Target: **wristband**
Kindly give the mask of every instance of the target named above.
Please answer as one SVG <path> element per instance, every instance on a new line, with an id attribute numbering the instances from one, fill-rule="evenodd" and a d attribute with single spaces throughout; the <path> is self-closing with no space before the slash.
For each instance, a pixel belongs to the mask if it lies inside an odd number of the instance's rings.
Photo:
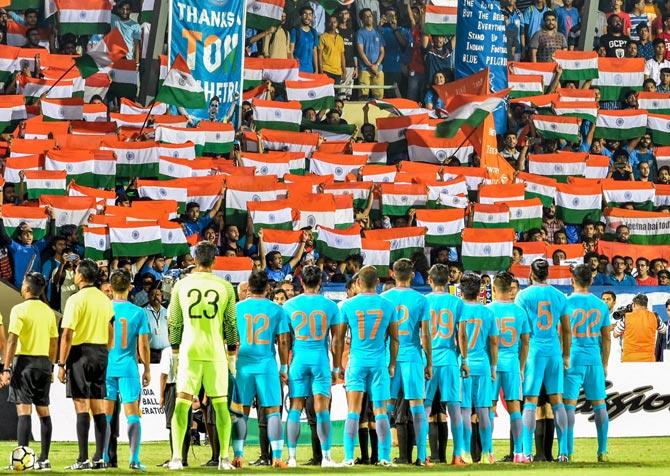
<path id="1" fill-rule="evenodd" d="M 65 364 L 61 362 L 58 362 L 56 365 L 61 368 L 65 368 Z"/>
<path id="2" fill-rule="evenodd" d="M 466 358 L 462 358 L 462 364 L 460 365 L 468 365 L 468 361 L 467 356 Z"/>
<path id="3" fill-rule="evenodd" d="M 489 367 L 493 370 L 497 371 L 497 365 L 492 365 Z"/>
<path id="4" fill-rule="evenodd" d="M 4 368 L 2 371 L 2 373 L 11 373 L 9 374 L 13 373 L 11 367 L 7 367 L 9 368 Z"/>
<path id="5" fill-rule="evenodd" d="M 280 373 L 284 373 L 284 374 L 288 372 L 288 365 L 286 364 L 282 364 L 280 367 Z"/>
<path id="6" fill-rule="evenodd" d="M 342 370 L 338 367 L 332 369 L 331 373 L 335 374 L 339 374 L 341 371 Z"/>

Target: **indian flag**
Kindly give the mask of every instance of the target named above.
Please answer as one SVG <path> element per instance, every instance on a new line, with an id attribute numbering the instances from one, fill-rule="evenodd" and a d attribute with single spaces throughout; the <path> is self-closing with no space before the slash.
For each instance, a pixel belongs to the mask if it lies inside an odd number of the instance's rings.
<path id="1" fill-rule="evenodd" d="M 379 277 L 385 277 L 389 275 L 390 256 L 391 252 L 390 249 L 391 245 L 390 241 L 367 238 L 363 238 L 361 241 L 361 254 L 364 266 L 374 266 L 376 269 Z"/>
<path id="2" fill-rule="evenodd" d="M 495 110 L 504 103 L 504 98 L 509 94 L 510 90 L 505 88 L 505 90 L 485 96 L 471 95 L 466 94 L 454 96 L 445 106 L 445 110 L 448 116 L 446 120 L 437 125 L 436 135 L 440 137 L 452 137 L 464 126 L 468 126 L 474 128 L 482 124 L 487 115 Z"/>
<path id="3" fill-rule="evenodd" d="M 84 104 L 82 111 L 83 120 L 89 122 L 107 122 L 108 110 L 106 104 Z"/>
<path id="4" fill-rule="evenodd" d="M 47 151 L 56 147 L 56 143 L 53 139 L 35 140 L 30 140 L 17 138 L 13 138 L 10 151 L 10 157 L 17 157 L 36 154 L 43 156 Z"/>
<path id="5" fill-rule="evenodd" d="M 557 216 L 567 224 L 581 225 L 586 217 L 595 221 L 600 219 L 602 199 L 601 189 L 600 185 L 577 185 L 558 183 L 556 199 Z"/>
<path id="6" fill-rule="evenodd" d="M 247 12 L 246 21 L 248 27 L 263 31 L 267 30 L 271 27 L 279 25 L 281 23 L 285 0 L 252 0 L 247 3 L 246 12 Z"/>
<path id="7" fill-rule="evenodd" d="M 143 106 L 140 104 L 130 100 L 126 98 L 120 98 L 120 114 L 143 114 L 145 115 L 150 113 L 154 115 L 163 115 L 168 113 L 168 105 L 158 102 L 154 102 L 152 106 Z"/>
<path id="8" fill-rule="evenodd" d="M 19 53 L 19 48 L 14 46 L 0 45 L 0 82 L 5 83 L 9 80 L 13 73 L 19 69 L 19 65 L 17 64 L 17 60 Z"/>
<path id="9" fill-rule="evenodd" d="M 342 261 L 350 256 L 360 254 L 362 245 L 361 240 L 361 231 L 360 226 L 356 224 L 344 229 L 334 229 L 321 226 L 317 227 L 317 231 L 316 248 L 320 255 L 338 261 Z"/>
<path id="10" fill-rule="evenodd" d="M 590 154 L 586 162 L 586 166 L 584 172 L 584 178 L 601 179 L 606 178 L 608 174 L 610 163 L 609 157 L 602 155 L 596 155 Z"/>
<path id="11" fill-rule="evenodd" d="M 286 81 L 294 81 L 299 79 L 299 65 L 297 59 L 270 58 L 252 57 L 244 57 L 244 74 L 243 81 L 245 90 L 251 88 L 258 86 L 263 81 L 270 81 L 274 83 L 282 84 Z"/>
<path id="12" fill-rule="evenodd" d="M 39 155 L 25 155 L 18 157 L 10 157 L 6 159 L 3 177 L 5 182 L 10 183 L 19 183 L 21 180 L 18 172 L 30 170 L 41 170 L 44 165 L 44 159 Z"/>
<path id="13" fill-rule="evenodd" d="M 390 242 L 390 263 L 394 262 L 399 259 L 404 258 L 411 258 L 414 253 L 418 251 L 424 252 L 425 246 L 425 239 L 426 229 L 423 227 L 401 227 L 399 228 L 365 230 L 365 239 L 380 240 Z"/>
<path id="14" fill-rule="evenodd" d="M 111 248 L 109 232 L 109 228 L 106 226 L 83 226 L 84 250 L 84 257 L 96 260 L 111 259 Z"/>
<path id="15" fill-rule="evenodd" d="M 78 184 L 74 181 L 71 181 L 68 188 L 68 195 L 73 197 L 82 196 L 91 197 L 95 198 L 97 202 L 102 202 L 107 206 L 114 206 L 116 201 L 116 192 L 113 190 L 105 190 L 93 187 L 88 187 Z"/>
<path id="16" fill-rule="evenodd" d="M 78 36 L 82 35 L 105 34 L 110 30 L 112 4 L 107 0 L 87 0 L 85 3 L 77 0 L 54 0 L 58 10 L 59 24 L 59 35 L 70 33 Z"/>
<path id="17" fill-rule="evenodd" d="M 670 206 L 670 185 L 660 184 L 655 184 L 656 192 L 654 203 L 655 207 Z"/>
<path id="18" fill-rule="evenodd" d="M 521 249 L 523 253 L 521 260 L 521 264 L 526 265 L 530 265 L 535 259 L 546 259 L 547 257 L 546 250 L 548 245 L 544 242 L 515 242 L 513 246 Z M 519 277 L 520 275 L 511 270 L 516 277 Z M 525 276 L 529 276 L 529 272 L 522 275 Z"/>
<path id="19" fill-rule="evenodd" d="M 288 174 L 283 177 L 283 181 L 286 188 L 289 198 L 295 197 L 301 195 L 317 194 L 319 191 L 319 187 L 333 182 L 333 175 L 318 176 L 313 174 L 300 175 Z"/>
<path id="20" fill-rule="evenodd" d="M 293 230 L 292 208 L 290 199 L 278 199 L 278 200 L 260 201 L 251 201 L 247 203 L 247 210 L 252 219 L 254 229 L 254 233 L 258 234 L 258 231 L 262 228 L 270 229 Z"/>
<path id="21" fill-rule="evenodd" d="M 335 181 L 345 181 L 349 173 L 357 176 L 360 168 L 366 164 L 366 157 L 341 154 L 328 154 L 317 152 L 312 155 L 310 162 L 310 172 L 316 175 L 333 175 Z"/>
<path id="22" fill-rule="evenodd" d="M 457 12 L 457 7 L 450 7 L 431 5 L 426 5 L 425 10 L 425 17 L 423 27 L 423 33 L 427 35 L 452 36 L 456 34 Z"/>
<path id="23" fill-rule="evenodd" d="M 630 234 L 629 242 L 633 244 L 646 245 L 662 245 L 666 246 L 670 245 L 670 214 L 659 212 L 644 211 L 615 208 L 607 208 L 604 213 L 606 225 L 605 233 L 606 239 L 614 240 L 617 226 L 625 225 L 629 228 Z"/>
<path id="24" fill-rule="evenodd" d="M 304 174 L 306 160 L 303 153 L 295 152 L 281 152 L 272 151 L 265 153 L 241 152 L 241 156 L 238 160 L 238 164 L 245 167 L 253 167 L 256 175 L 262 176 L 269 175 L 280 177 L 290 173 L 299 175 Z"/>
<path id="25" fill-rule="evenodd" d="M 287 230 L 267 229 L 263 228 L 261 229 L 264 248 L 266 254 L 275 251 L 279 251 L 285 264 L 292 259 L 299 248 L 303 233 L 301 230 L 293 231 Z"/>
<path id="26" fill-rule="evenodd" d="M 334 195 L 336 197 L 343 195 L 351 195 L 354 208 L 362 210 L 366 208 L 370 195 L 372 187 L 372 182 L 362 181 L 364 182 L 350 182 L 328 183 L 323 186 L 324 192 Z"/>
<path id="27" fill-rule="evenodd" d="M 405 149 L 407 144 L 405 133 L 410 126 L 421 125 L 428 125 L 429 117 L 427 114 L 418 115 L 394 117 L 377 118 L 376 122 L 378 138 L 378 142 L 388 144 L 388 151 L 395 153 L 399 152 Z"/>
<path id="28" fill-rule="evenodd" d="M 119 223 L 110 224 L 109 228 L 110 242 L 113 256 L 126 257 L 138 257 L 162 254 L 162 241 L 161 228 L 157 221 L 129 221 L 123 224 Z"/>
<path id="29" fill-rule="evenodd" d="M 88 150 L 50 150 L 45 157 L 45 170 L 58 171 L 64 170 L 67 172 L 68 180 L 76 180 L 79 184 L 89 186 L 107 188 L 113 186 L 116 173 L 116 160 L 112 155 Z"/>
<path id="30" fill-rule="evenodd" d="M 425 186 L 418 184 L 399 184 L 383 183 L 381 186 L 381 196 L 382 214 L 392 216 L 404 216 L 413 208 L 425 208 L 427 201 L 427 195 Z"/>
<path id="31" fill-rule="evenodd" d="M 515 75 L 529 75 L 533 76 L 540 75 L 543 77 L 543 87 L 545 88 L 549 86 L 553 80 L 556 70 L 557 64 L 553 62 L 544 63 L 522 62 L 508 62 L 508 73 Z"/>
<path id="32" fill-rule="evenodd" d="M 0 133 L 5 132 L 9 132 L 15 128 L 20 122 L 27 119 L 27 114 L 24 99 L 22 95 L 0 95 Z"/>
<path id="33" fill-rule="evenodd" d="M 148 123 L 146 115 L 136 114 L 128 114 L 116 113 L 112 112 L 110 115 L 110 122 L 114 123 L 117 128 L 125 128 L 140 129 L 147 121 L 147 125 Z M 144 127 L 147 129 L 152 129 L 153 126 L 148 125 Z"/>
<path id="34" fill-rule="evenodd" d="M 479 271 L 499 271 L 508 269 L 511 264 L 512 251 L 515 234 L 513 228 L 503 228 L 492 230 L 485 230 L 477 228 L 467 228 L 463 230 L 462 253 L 462 264 L 466 270 Z"/>
<path id="35" fill-rule="evenodd" d="M 383 165 L 367 165 L 360 168 L 360 175 L 363 181 L 367 181 L 377 183 L 390 183 L 394 182 L 398 171 L 396 166 L 392 165 L 387 166 Z"/>
<path id="36" fill-rule="evenodd" d="M 167 257 L 177 257 L 189 253 L 190 247 L 180 223 L 163 219 L 159 221 L 162 246 L 162 254 Z"/>
<path id="37" fill-rule="evenodd" d="M 366 156 L 369 164 L 387 164 L 387 156 L 388 144 L 379 142 L 368 143 L 360 142 L 354 142 L 351 144 L 352 154 L 355 155 L 359 155 Z"/>
<path id="38" fill-rule="evenodd" d="M 469 191 L 476 191 L 479 187 L 486 179 L 487 170 L 483 168 L 467 167 L 455 167 L 445 166 L 440 169 L 444 180 L 450 180 L 462 175 L 466 179 L 466 183 Z M 406 165 L 415 163 L 405 161 L 407 162 L 400 163 Z M 405 169 L 402 165 L 400 169 Z"/>
<path id="39" fill-rule="evenodd" d="M 539 198 L 545 207 L 550 207 L 554 202 L 556 195 L 556 179 L 551 178 L 524 172 L 519 172 L 516 177 L 516 183 L 525 183 L 525 198 Z"/>
<path id="40" fill-rule="evenodd" d="M 74 225 L 78 227 L 82 226 L 87 223 L 89 216 L 95 214 L 97 202 L 95 198 L 91 197 L 74 197 L 54 195 L 43 195 L 39 197 L 39 206 L 52 206 L 56 219 L 56 227 L 59 228 L 65 225 Z"/>
<path id="41" fill-rule="evenodd" d="M 562 251 L 565 255 L 565 259 L 561 259 L 559 264 L 551 267 L 559 267 L 563 266 L 583 264 L 584 250 L 584 246 L 580 243 L 574 244 L 566 244 L 558 245 L 560 244 L 548 245 L 546 247 L 546 254 L 551 264 L 553 256 L 556 251 Z"/>
<path id="42" fill-rule="evenodd" d="M 641 137 L 645 132 L 648 121 L 647 114 L 640 110 L 600 110 L 597 119 L 596 124 L 595 137 L 613 140 L 628 140 Z"/>
<path id="43" fill-rule="evenodd" d="M 420 114 L 431 113 L 429 109 L 422 108 L 420 104 L 415 101 L 403 98 L 391 98 L 387 99 L 376 99 L 368 102 L 368 103 L 392 114 L 398 116 L 415 115 Z"/>
<path id="44" fill-rule="evenodd" d="M 163 156 L 167 157 L 187 159 L 195 159 L 196 157 L 195 147 L 193 143 L 189 142 L 178 144 L 172 144 L 160 143 L 158 144 L 159 156 Z"/>
<path id="45" fill-rule="evenodd" d="M 557 101 L 559 102 L 554 102 L 553 107 L 555 114 L 559 116 L 566 116 L 579 118 L 590 121 L 591 123 L 595 123 L 598 115 L 598 103 L 594 101 L 593 102 L 579 101 L 570 102 L 566 101 Z"/>
<path id="46" fill-rule="evenodd" d="M 187 189 L 175 179 L 173 180 L 145 180 L 141 179 L 137 181 L 137 187 L 138 193 L 141 198 L 145 198 L 153 200 L 175 200 L 179 205 L 179 207 L 183 209 L 187 201 Z"/>
<path id="47" fill-rule="evenodd" d="M 508 85 L 511 89 L 510 98 L 521 98 L 531 96 L 543 95 L 544 91 L 543 79 L 542 75 L 520 75 L 510 74 L 508 77 Z"/>
<path id="48" fill-rule="evenodd" d="M 505 202 L 509 209 L 510 225 L 517 232 L 527 231 L 533 228 L 541 228 L 543 213 L 541 200 L 538 198 L 533 198 L 531 199 Z"/>
<path id="49" fill-rule="evenodd" d="M 489 204 L 475 203 L 473 206 L 473 211 L 472 226 L 475 228 L 510 228 L 510 218 L 509 209 L 504 203 Z"/>
<path id="50" fill-rule="evenodd" d="M 436 137 L 435 132 L 431 130 L 417 129 L 408 129 L 406 132 L 407 147 L 409 159 L 412 161 L 435 163 L 444 163 L 455 156 L 462 163 L 467 163 L 469 157 L 474 151 L 473 145 L 466 140 L 466 136 L 461 132 L 457 133 L 455 137 L 451 138 L 444 138 Z"/>
<path id="51" fill-rule="evenodd" d="M 86 53 L 75 59 L 75 63 L 83 78 L 85 79 L 103 70 L 112 66 L 112 64 L 126 57 L 128 50 L 124 38 L 118 29 L 114 28 L 104 37 L 102 41 L 95 43 L 92 47 L 87 49 Z"/>
<path id="52" fill-rule="evenodd" d="M 267 100 L 255 100 L 253 104 L 254 120 L 257 130 L 266 129 L 284 130 L 296 132 L 300 130 L 300 124 L 302 120 L 302 110 L 299 101 L 291 101 L 287 102 Z"/>
<path id="53" fill-rule="evenodd" d="M 152 23 L 153 19 L 153 15 L 155 4 L 155 0 L 142 0 L 141 5 L 141 10 L 138 19 L 139 23 Z"/>
<path id="54" fill-rule="evenodd" d="M 612 179 L 607 179 L 602 182 L 602 193 L 605 204 L 609 207 L 619 207 L 629 203 L 633 203 L 636 209 L 651 210 L 653 209 L 655 198 L 655 188 L 654 184 L 650 182 L 631 181 L 616 181 Z"/>
<path id="55" fill-rule="evenodd" d="M 433 180 L 427 181 L 420 180 L 420 183 L 425 183 L 427 191 L 427 204 L 428 208 L 442 208 L 437 206 L 442 194 L 449 196 L 467 196 L 468 190 L 466 181 L 464 177 L 460 176 L 450 180 L 442 181 Z"/>
<path id="56" fill-rule="evenodd" d="M 276 200 L 282 192 L 283 186 L 277 183 L 276 177 L 272 176 L 264 177 L 243 177 L 229 176 L 226 182 L 226 193 L 225 197 L 226 211 L 225 219 L 227 224 L 234 224 L 240 227 L 245 227 L 247 220 L 247 203 Z"/>
<path id="57" fill-rule="evenodd" d="M 8 236 L 13 237 L 17 229 L 23 223 L 28 224 L 33 231 L 34 239 L 39 240 L 45 237 L 47 229 L 47 222 L 48 218 L 44 207 L 23 206 L 19 206 L 8 204 L 4 204 L 2 208 L 2 218 L 4 226 Z"/>
<path id="58" fill-rule="evenodd" d="M 529 96 L 522 98 L 516 98 L 509 101 L 510 104 L 522 104 L 529 108 L 535 108 L 538 112 L 545 113 L 550 113 L 553 102 L 558 101 L 558 95 L 555 93 L 550 93 L 537 96 Z"/>
<path id="59" fill-rule="evenodd" d="M 211 176 L 196 176 L 188 178 L 183 178 L 177 179 L 177 183 L 187 188 L 187 198 L 188 202 L 193 202 L 197 203 L 202 211 L 208 211 L 213 209 L 215 204 L 222 196 L 222 191 L 225 179 L 224 175 L 215 175 Z"/>
<path id="60" fill-rule="evenodd" d="M 561 80 L 570 81 L 580 81 L 598 78 L 598 55 L 596 51 L 557 50 L 553 55 L 554 61 L 560 65 L 562 69 Z"/>
<path id="61" fill-rule="evenodd" d="M 235 139 L 235 131 L 232 124 L 228 123 L 205 121 L 200 121 L 195 129 L 204 134 L 204 144 L 201 151 L 202 153 L 217 154 L 227 154 L 232 150 Z"/>
<path id="62" fill-rule="evenodd" d="M 203 109 L 207 107 L 204 91 L 200 83 L 195 80 L 186 62 L 181 55 L 177 55 L 156 97 L 156 100 L 170 105 L 192 109 Z"/>
<path id="63" fill-rule="evenodd" d="M 552 139 L 561 139 L 573 143 L 579 143 L 580 139 L 579 127 L 581 121 L 576 117 L 540 115 L 533 115 L 533 121 L 537 133 L 545 138 Z"/>
<path id="64" fill-rule="evenodd" d="M 177 159 L 170 157 L 160 157 L 159 158 L 159 179 L 185 178 L 207 176 L 211 174 L 212 168 L 212 161 L 208 159 Z"/>
<path id="65" fill-rule="evenodd" d="M 12 20 L 8 20 L 6 24 L 7 31 L 6 32 L 7 44 L 11 46 L 18 47 L 22 47 L 27 44 L 26 34 L 28 27 Z"/>
<path id="66" fill-rule="evenodd" d="M 169 125 L 160 125 L 156 127 L 155 134 L 155 138 L 158 142 L 170 144 L 182 144 L 186 142 L 190 142 L 194 143 L 196 155 L 202 153 L 205 143 L 205 132 L 199 130 L 195 128 L 181 127 Z"/>
<path id="67" fill-rule="evenodd" d="M 117 160 L 117 172 L 116 174 L 118 178 L 152 178 L 158 176 L 159 168 L 159 160 L 158 144 L 152 141 L 144 142 L 129 142 L 117 140 L 106 140 L 102 142 L 101 150 L 107 150 L 113 152 Z"/>
<path id="68" fill-rule="evenodd" d="M 63 171 L 47 171 L 28 170 L 24 172 L 28 199 L 33 200 L 38 199 L 42 194 L 65 195 L 66 187 L 66 180 L 67 172 Z"/>
<path id="69" fill-rule="evenodd" d="M 289 101 L 299 101 L 303 109 L 309 108 L 313 108 L 318 111 L 334 107 L 334 98 L 335 94 L 334 85 L 334 80 L 325 75 L 320 75 L 317 79 L 311 80 L 285 81 L 286 96 Z"/>
<path id="70" fill-rule="evenodd" d="M 665 146 L 666 145 L 670 145 L 670 115 L 649 113 L 647 117 L 647 129 L 651 132 L 653 143 L 659 145 Z"/>
<path id="71" fill-rule="evenodd" d="M 585 162 L 588 156 L 588 153 L 570 152 L 562 152 L 547 154 L 530 154 L 528 160 L 529 173 L 554 178 L 560 182 L 566 182 L 568 177 L 573 176 L 583 176 L 585 168 Z"/>
<path id="72" fill-rule="evenodd" d="M 46 95 L 49 98 L 70 98 L 74 95 L 73 81 L 63 80 L 59 82 L 52 80 L 26 77 L 22 77 L 17 83 L 17 91 L 26 98 L 26 104 L 33 104 Z"/>
<path id="73" fill-rule="evenodd" d="M 596 102 L 596 91 L 593 89 L 585 89 L 563 88 L 558 87 L 557 90 L 558 97 L 558 101 L 565 102 L 578 102 L 582 101 L 587 102 Z"/>
<path id="74" fill-rule="evenodd" d="M 297 220 L 294 218 L 294 229 L 301 229 L 309 226 L 313 229 L 317 226 L 324 226 L 330 228 L 336 228 L 337 211 L 334 196 L 323 194 L 310 194 L 305 197 L 296 196 L 297 203 L 304 203 L 297 209 Z"/>
<path id="75" fill-rule="evenodd" d="M 350 141 L 356 130 L 356 124 L 330 124 L 319 122 L 314 122 L 303 120 L 301 123 L 301 130 L 314 132 L 319 134 L 325 141 L 332 142 L 345 142 Z"/>
<path id="76" fill-rule="evenodd" d="M 75 98 L 57 99 L 43 98 L 40 102 L 42 114 L 45 120 L 49 121 L 64 120 L 64 121 L 75 120 L 83 120 L 83 111 L 84 103 L 83 98 Z"/>
<path id="77" fill-rule="evenodd" d="M 598 64 L 599 74 L 597 78 L 592 81 L 592 87 L 600 90 L 601 96 L 601 101 L 619 101 L 623 99 L 624 91 L 631 90 L 641 91 L 644 80 L 645 58 L 620 58 L 598 57 Z"/>
<path id="78" fill-rule="evenodd" d="M 300 152 L 304 153 L 306 157 L 310 157 L 313 152 L 318 148 L 320 137 L 318 133 L 304 132 L 278 131 L 270 129 L 261 130 L 261 143 L 264 150 L 268 150 L 292 152 Z"/>
<path id="79" fill-rule="evenodd" d="M 670 167 L 670 146 L 665 146 L 663 147 L 657 147 L 654 152 L 655 158 L 656 158 L 657 168 L 664 166 Z"/>
<path id="80" fill-rule="evenodd" d="M 488 204 L 503 203 L 509 201 L 513 201 L 524 200 L 525 190 L 525 185 L 522 183 L 517 183 L 515 184 L 482 184 L 479 188 L 479 203 L 484 204 Z"/>
<path id="81" fill-rule="evenodd" d="M 111 80 L 107 73 L 97 72 L 85 79 L 84 96 L 84 100 L 88 106 L 91 106 L 90 102 L 95 95 L 99 95 L 101 97 L 105 97 L 111 85 Z M 85 120 L 90 120 L 86 118 L 86 106 L 84 112 Z"/>
<path id="82" fill-rule="evenodd" d="M 135 98 L 139 87 L 139 73 L 135 61 L 123 58 L 114 62 L 108 72 L 111 82 L 109 92 L 121 97 Z"/>
<path id="83" fill-rule="evenodd" d="M 416 210 L 416 225 L 420 227 L 426 227 L 425 241 L 427 246 L 437 247 L 442 246 L 455 246 L 461 244 L 461 233 L 465 226 L 465 215 L 463 209 L 453 208 L 454 209 Z"/>
<path id="84" fill-rule="evenodd" d="M 646 111 L 650 113 L 661 114 L 670 114 L 670 93 L 661 93 L 641 91 L 638 94 L 638 108 Z"/>
<path id="85" fill-rule="evenodd" d="M 346 229 L 355 224 L 354 216 L 353 201 L 352 195 L 346 194 L 339 195 L 333 195 L 332 197 L 334 201 L 336 209 L 335 214 L 335 229 Z"/>
<path id="86" fill-rule="evenodd" d="M 217 256 L 212 270 L 215 275 L 233 284 L 247 281 L 253 269 L 253 261 L 248 257 L 230 257 Z"/>

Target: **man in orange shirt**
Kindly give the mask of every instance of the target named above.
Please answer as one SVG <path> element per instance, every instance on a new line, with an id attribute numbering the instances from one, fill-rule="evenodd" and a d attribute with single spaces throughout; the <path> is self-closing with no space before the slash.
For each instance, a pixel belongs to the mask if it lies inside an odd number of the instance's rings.
<path id="1" fill-rule="evenodd" d="M 667 324 L 662 321 L 658 315 L 652 312 L 647 309 L 648 299 L 646 295 L 642 294 L 638 294 L 633 299 L 633 311 L 625 314 L 624 318 L 618 321 L 613 332 L 614 338 L 623 337 L 623 343 L 622 362 L 655 362 L 655 349 L 657 333 L 667 334 Z"/>

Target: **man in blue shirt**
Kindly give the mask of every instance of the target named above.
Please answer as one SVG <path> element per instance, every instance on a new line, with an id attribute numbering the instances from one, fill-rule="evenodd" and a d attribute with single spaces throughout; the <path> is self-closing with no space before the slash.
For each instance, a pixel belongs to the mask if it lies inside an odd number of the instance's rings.
<path id="1" fill-rule="evenodd" d="M 407 49 L 411 47 L 412 43 L 412 36 L 408 29 L 398 25 L 398 17 L 395 9 L 391 7 L 386 12 L 380 31 L 383 37 L 385 49 L 385 54 L 382 66 L 384 71 L 384 82 L 387 86 L 396 84 L 399 85 L 401 81 L 401 68 L 403 64 L 402 59 Z M 394 95 L 389 96 L 394 98 Z"/>
<path id="2" fill-rule="evenodd" d="M 201 233 L 211 222 L 218 212 L 223 202 L 223 191 L 221 195 L 212 208 L 206 215 L 202 216 L 201 215 L 200 205 L 196 202 L 189 202 L 186 206 L 186 211 L 182 219 L 182 224 L 186 237 L 197 233 Z"/>
<path id="3" fill-rule="evenodd" d="M 625 272 L 625 259 L 621 256 L 617 255 L 612 258 L 611 264 L 612 262 L 613 272 L 609 276 L 607 285 L 616 286 L 629 286 L 633 287 L 637 285 L 635 279 L 630 275 Z"/>
<path id="4" fill-rule="evenodd" d="M 112 15 L 111 24 L 112 28 L 117 28 L 123 37 L 127 47 L 127 59 L 134 59 L 137 64 L 139 63 L 141 52 L 140 44 L 142 35 L 139 23 L 130 18 L 131 6 L 129 0 L 121 0 L 117 6 L 117 15 Z"/>
<path id="5" fill-rule="evenodd" d="M 524 47 L 528 45 L 532 37 L 542 28 L 544 13 L 551 10 L 546 4 L 546 0 L 535 0 L 534 5 L 530 5 L 524 12 L 523 16 L 523 20 L 525 35 Z"/>
<path id="6" fill-rule="evenodd" d="M 314 9 L 309 5 L 305 5 L 300 10 L 300 25 L 290 30 L 290 42 L 289 51 L 292 56 L 299 61 L 299 68 L 301 72 L 314 73 L 318 73 L 318 67 L 317 50 L 319 43 L 319 35 L 315 29 L 311 27 L 314 17 Z"/>
<path id="7" fill-rule="evenodd" d="M 52 303 L 52 287 L 50 281 L 53 274 L 54 270 L 59 268 L 61 263 L 64 258 L 63 253 L 66 247 L 66 241 L 64 236 L 58 236 L 53 239 L 51 247 L 54 254 L 43 263 L 41 271 L 47 282 L 46 291 L 47 302 Z"/>
<path id="8" fill-rule="evenodd" d="M 283 257 L 280 251 L 274 250 L 268 252 L 263 237 L 263 230 L 261 229 L 258 234 L 259 238 L 259 252 L 261 259 L 261 269 L 265 270 L 270 281 L 281 282 L 290 274 L 300 261 L 305 248 L 306 238 L 307 240 L 306 232 L 303 232 L 299 245 L 295 252 L 293 257 L 285 265 L 283 262 Z"/>
<path id="9" fill-rule="evenodd" d="M 580 17 L 578 9 L 573 6 L 574 0 L 563 0 L 563 7 L 557 7 L 555 11 L 558 23 L 558 31 L 563 34 L 566 38 L 574 26 L 580 24 Z"/>
<path id="10" fill-rule="evenodd" d="M 151 333 L 149 342 L 151 358 L 151 363 L 156 363 L 160 362 L 161 353 L 163 349 L 170 346 L 169 340 L 168 329 L 167 309 L 162 304 L 163 295 L 161 288 L 152 288 L 148 294 L 148 304 L 143 308 L 145 312 Z"/>
<path id="11" fill-rule="evenodd" d="M 382 63 L 385 56 L 385 49 L 384 38 L 374 27 L 374 20 L 372 12 L 368 7 L 359 11 L 359 16 L 364 26 L 356 32 L 356 47 L 361 64 L 360 65 L 359 84 L 364 85 L 372 85 L 379 86 L 384 85 L 384 76 Z M 371 90 L 362 88 L 360 93 L 363 99 L 369 96 L 379 99 L 383 98 L 385 90 L 376 88 Z"/>

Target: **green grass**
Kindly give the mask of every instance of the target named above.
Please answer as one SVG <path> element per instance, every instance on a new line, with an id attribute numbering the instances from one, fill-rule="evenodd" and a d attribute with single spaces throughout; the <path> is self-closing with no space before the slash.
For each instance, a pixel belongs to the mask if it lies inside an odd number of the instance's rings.
<path id="1" fill-rule="evenodd" d="M 670 475 L 670 456 L 667 450 L 670 438 L 654 438 L 616 438 L 609 441 L 610 462 L 605 464 L 595 464 L 596 444 L 595 439 L 577 439 L 575 445 L 576 449 L 575 462 L 563 465 L 552 463 L 542 463 L 525 466 L 502 463 L 491 465 L 475 465 L 463 468 L 453 468 L 443 465 L 437 465 L 432 468 L 418 468 L 411 466 L 402 466 L 385 469 L 363 466 L 333 470 L 340 473 L 381 472 L 381 471 L 398 473 L 427 471 L 434 473 L 457 472 L 464 475 L 476 472 L 521 471 L 527 476 L 540 475 L 591 476 L 628 476 L 633 474 L 656 475 Z M 147 443 L 142 446 L 142 458 L 150 473 L 165 473 L 168 471 L 155 466 L 169 457 L 169 447 L 167 443 Z M 73 462 L 76 457 L 77 451 L 75 443 L 53 443 L 51 451 L 51 461 L 54 473 L 64 473 L 63 468 Z M 198 473 L 213 473 L 219 471 L 200 469 L 199 465 L 208 460 L 210 455 L 210 447 L 196 447 L 189 459 L 190 466 L 181 474 Z M 302 466 L 296 469 L 282 471 L 282 473 L 304 473 L 319 474 L 324 472 L 320 468 Z M 9 454 L 15 445 L 9 442 L 0 442 L 0 457 L 9 459 Z M 495 445 L 496 456 L 501 457 L 506 453 L 508 442 L 497 441 Z M 305 462 L 310 456 L 310 449 L 302 445 L 299 449 L 298 462 Z M 247 448 L 247 461 L 255 459 L 258 453 L 257 447 Z M 128 453 L 128 446 L 123 444 L 120 448 L 120 462 L 126 461 Z M 268 468 L 247 468 L 241 472 L 249 473 L 258 471 L 268 473 L 275 470 Z M 108 470 L 103 474 L 128 474 L 124 463 L 119 470 Z M 342 456 L 342 448 L 334 448 L 334 457 L 339 461 Z M 35 444 L 35 449 L 39 453 L 39 444 Z M 392 454 L 397 455 L 397 448 Z"/>

